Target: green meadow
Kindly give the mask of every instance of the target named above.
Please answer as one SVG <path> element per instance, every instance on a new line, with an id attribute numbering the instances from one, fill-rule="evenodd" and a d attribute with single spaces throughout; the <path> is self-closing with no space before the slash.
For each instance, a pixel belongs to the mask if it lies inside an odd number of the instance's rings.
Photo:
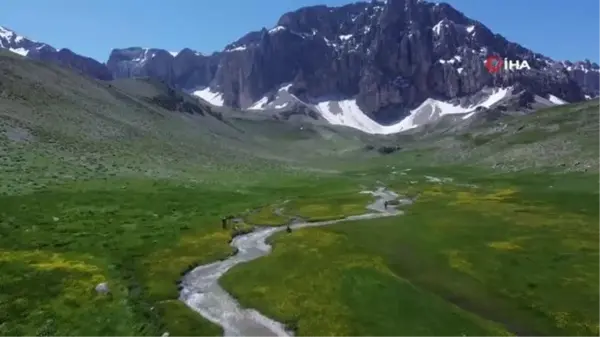
<path id="1" fill-rule="evenodd" d="M 445 177 L 443 169 L 427 169 L 391 179 L 389 185 L 400 193 L 418 195 L 416 204 L 404 207 L 404 216 L 364 221 L 339 223 L 328 227 L 312 228 L 279 234 L 271 240 L 275 248 L 271 255 L 234 268 L 220 282 L 246 306 L 257 308 L 266 315 L 288 323 L 301 335 L 478 335 L 516 334 L 521 335 L 598 335 L 598 176 L 582 174 L 555 175 L 547 174 L 486 174 L 472 169 L 468 180 L 439 183 L 427 182 L 421 173 Z"/>
<path id="2" fill-rule="evenodd" d="M 377 136 L 303 119 L 277 120 L 214 107 L 150 79 L 97 82 L 67 69 L 0 51 L 0 284 L 0 335 L 127 335 L 131 336 L 222 335 L 223 330 L 178 301 L 180 277 L 196 266 L 224 259 L 234 253 L 229 240 L 258 226 L 282 226 L 293 218 L 315 221 L 337 219 L 364 213 L 372 197 L 359 191 L 385 186 L 416 201 L 413 205 L 400 206 L 405 215 L 279 233 L 271 238 L 272 254 L 238 266 L 227 272 L 219 282 L 244 305 L 286 324 L 299 335 L 599 335 L 598 162 L 598 101 L 593 101 L 541 110 L 526 116 L 509 116 L 488 120 L 486 113 L 476 115 L 473 124 L 438 124 L 406 134 Z M 224 215 L 244 219 L 236 228 L 221 228 Z M 94 288 L 105 281 L 110 293 L 98 294 Z"/>
<path id="3" fill-rule="evenodd" d="M 24 194 L 0 196 L 0 270 L 0 285 L 3 290 L 0 294 L 0 334 L 5 335 L 89 335 L 156 335 L 167 331 L 175 335 L 219 335 L 222 329 L 210 323 L 178 301 L 177 282 L 185 272 L 197 265 L 225 258 L 233 252 L 228 242 L 237 232 L 231 228 L 222 230 L 220 218 L 227 215 L 238 215 L 250 209 L 298 194 L 316 192 L 309 178 L 282 177 L 273 182 L 256 181 L 257 187 L 221 184 L 217 185 L 184 183 L 165 180 L 139 179 L 102 179 L 60 184 Z M 350 180 L 333 177 L 321 180 L 321 187 L 344 194 L 351 185 Z M 100 282 L 108 282 L 111 292 L 110 296 L 98 294 L 93 289 Z M 237 230 L 249 230 L 249 224 L 241 224 Z M 331 216 L 344 216 L 338 208 Z"/>
<path id="4" fill-rule="evenodd" d="M 412 205 L 402 206 L 404 216 L 350 222 L 277 234 L 270 240 L 274 246 L 273 254 L 231 269 L 219 282 L 244 305 L 284 323 L 301 335 L 598 335 L 598 177 L 596 173 L 547 171 L 504 172 L 465 166 L 391 166 L 387 158 L 368 167 L 333 173 L 263 171 L 251 175 L 210 172 L 197 181 L 116 176 L 48 184 L 33 190 L 0 196 L 0 331 L 1 335 L 159 335 L 166 331 L 173 335 L 220 335 L 223 331 L 178 301 L 178 282 L 183 274 L 197 265 L 223 259 L 233 253 L 229 239 L 258 225 L 280 226 L 294 216 L 310 221 L 330 220 L 363 213 L 372 196 L 358 192 L 382 185 L 417 201 Z M 229 215 L 245 220 L 237 229 L 222 229 L 220 218 Z M 112 291 L 108 296 L 95 293 L 94 286 L 106 281 Z"/>

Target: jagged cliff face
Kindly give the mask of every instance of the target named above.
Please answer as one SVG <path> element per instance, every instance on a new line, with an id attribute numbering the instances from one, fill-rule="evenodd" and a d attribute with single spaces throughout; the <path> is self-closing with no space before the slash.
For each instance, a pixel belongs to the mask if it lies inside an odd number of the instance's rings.
<path id="1" fill-rule="evenodd" d="M 152 77 L 184 90 L 203 93 L 202 98 L 218 98 L 212 103 L 245 109 L 256 108 L 258 102 L 272 102 L 282 95 L 293 98 L 295 107 L 297 100 L 316 104 L 323 101 L 351 99 L 351 109 L 358 110 L 380 123 L 386 124 L 401 120 L 407 113 L 429 98 L 469 104 L 486 87 L 512 87 L 512 92 L 525 92 L 542 97 L 554 96 L 568 102 L 574 102 L 599 95 L 599 66 L 590 62 L 557 62 L 491 32 L 485 25 L 464 15 L 446 3 L 437 4 L 418 0 L 389 0 L 385 3 L 376 1 L 351 4 L 339 7 L 313 6 L 283 14 L 273 29 L 251 32 L 229 45 L 221 52 L 205 55 L 186 48 L 176 53 L 160 49 L 130 48 L 113 50 L 106 65 L 73 53 L 65 49 L 59 51 L 45 44 L 26 39 L 6 30 L 0 30 L 0 47 L 37 59 L 52 61 L 78 70 L 99 79 L 138 77 Z M 491 75 L 484 66 L 484 59 L 491 55 L 528 62 L 532 69 Z"/>
<path id="2" fill-rule="evenodd" d="M 600 66 L 587 60 L 573 63 L 571 62 L 562 62 L 561 64 L 573 80 L 580 85 L 587 98 L 596 97 L 600 94 L 600 82 L 599 78 Z"/>
<path id="3" fill-rule="evenodd" d="M 378 120 L 393 120 L 399 117 L 392 114 L 407 108 L 413 108 L 429 97 L 450 99 L 475 93 L 485 86 L 501 86 L 518 85 L 539 95 L 552 94 L 572 102 L 584 99 L 580 86 L 571 79 L 567 72 L 551 68 L 553 61 L 494 34 L 482 24 L 467 17 L 446 4 L 435 4 L 414 0 L 389 0 L 386 4 L 374 3 L 359 3 L 333 9 L 323 6 L 310 7 L 283 15 L 275 29 L 249 35 L 228 47 L 214 84 L 226 95 L 225 104 L 247 107 L 276 85 L 286 82 L 293 82 L 291 92 L 315 98 L 332 95 L 356 96 L 359 108 L 370 113 Z M 482 61 L 489 55 L 498 55 L 512 59 L 528 60 L 534 70 L 490 76 Z"/>
<path id="4" fill-rule="evenodd" d="M 151 49 L 136 47 L 122 49 L 113 49 L 106 64 L 115 78 L 147 77 L 156 78 L 176 87 L 189 89 L 197 87 L 203 87 L 209 84 L 214 78 L 220 59 L 218 53 L 208 56 L 206 56 L 187 48 L 179 52 L 170 52 L 160 49 Z"/>
<path id="5" fill-rule="evenodd" d="M 385 123 L 401 119 L 404 113 L 431 97 L 447 100 L 469 96 L 487 86 L 498 87 L 512 86 L 544 97 L 552 95 L 570 102 L 579 101 L 598 94 L 598 65 L 587 62 L 574 64 L 556 62 L 495 34 L 478 21 L 468 18 L 447 4 L 437 4 L 416 0 L 390 0 L 386 2 L 356 3 L 340 7 L 314 6 L 284 14 L 273 29 L 251 32 L 226 47 L 224 51 L 209 57 L 188 52 L 185 60 L 178 54 L 175 58 L 165 51 L 136 49 L 135 56 L 125 60 L 119 57 L 130 50 L 115 50 L 107 64 L 116 77 L 141 75 L 156 76 L 186 90 L 209 85 L 212 92 L 221 94 L 223 104 L 231 107 L 248 108 L 265 96 L 274 95 L 281 86 L 291 83 L 290 92 L 302 100 L 313 101 L 328 97 L 354 97 L 359 108 L 376 120 Z M 497 55 L 511 59 L 526 60 L 533 69 L 491 75 L 484 66 L 484 59 L 490 55 Z M 140 52 L 155 55 L 151 60 L 141 62 Z"/>

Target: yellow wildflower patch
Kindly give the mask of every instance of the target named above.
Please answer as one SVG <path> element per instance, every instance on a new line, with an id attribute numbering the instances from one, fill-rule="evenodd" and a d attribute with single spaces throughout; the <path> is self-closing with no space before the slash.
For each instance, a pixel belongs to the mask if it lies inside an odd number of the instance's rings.
<path id="1" fill-rule="evenodd" d="M 429 189 L 423 191 L 421 195 L 422 197 L 439 196 L 443 194 L 444 194 L 440 186 L 434 186 Z"/>
<path id="2" fill-rule="evenodd" d="M 79 303 L 83 297 L 89 296 L 90 290 L 98 284 L 103 282 L 107 282 L 107 278 L 102 269 L 86 260 L 92 260 L 87 256 L 81 256 L 81 259 L 73 259 L 59 253 L 37 250 L 33 251 L 0 251 L 0 262 L 20 262 L 42 271 L 60 270 L 68 272 L 78 273 L 72 277 L 66 277 L 62 279 L 62 294 L 54 299 L 52 303 L 61 303 L 65 305 L 69 305 L 69 303 Z M 21 301 L 27 301 L 27 299 L 21 299 Z"/>
<path id="3" fill-rule="evenodd" d="M 227 242 L 230 238 L 230 234 L 226 231 L 216 231 L 202 235 L 194 235 L 184 236 L 181 238 L 179 246 L 197 245 L 202 244 L 212 243 L 225 240 L 223 241 Z"/>
<path id="4" fill-rule="evenodd" d="M 344 239 L 344 236 L 334 233 L 326 231 L 307 229 L 309 230 L 300 230 L 292 232 L 293 239 L 299 241 L 294 241 L 293 245 L 297 246 L 307 241 L 310 245 L 310 247 L 321 247 L 330 246 Z"/>
<path id="5" fill-rule="evenodd" d="M 569 314 L 566 312 L 555 312 L 557 313 L 553 313 L 552 315 L 556 323 L 556 326 L 563 328 L 567 326 L 569 322 Z"/>
<path id="6" fill-rule="evenodd" d="M 472 264 L 466 259 L 460 251 L 455 250 L 451 250 L 446 252 L 448 259 L 449 264 L 452 268 L 471 275 L 474 275 L 473 268 Z"/>
<path id="7" fill-rule="evenodd" d="M 483 198 L 487 200 L 499 201 L 503 201 L 513 196 L 517 193 L 517 190 L 510 188 L 505 188 L 507 189 L 502 189 L 490 194 L 484 196 Z"/>
<path id="8" fill-rule="evenodd" d="M 276 226 L 283 225 L 287 221 L 287 217 L 281 216 L 276 214 L 275 212 L 277 208 L 284 208 L 280 205 L 269 205 L 262 208 L 255 212 L 248 215 L 245 219 L 248 223 L 259 225 L 263 225 Z M 285 209 L 282 211 L 285 212 Z"/>
<path id="9" fill-rule="evenodd" d="M 393 277 L 399 279 L 399 277 L 392 271 L 389 268 L 382 258 L 380 256 L 368 255 L 364 255 L 353 254 L 344 257 L 343 266 L 345 269 L 358 268 L 362 268 L 373 269 L 379 272 Z"/>
<path id="10" fill-rule="evenodd" d="M 451 203 L 454 205 L 472 205 L 478 207 L 483 207 L 490 208 L 493 204 L 497 204 L 508 199 L 518 192 L 514 189 L 502 189 L 496 191 L 492 193 L 486 194 L 477 193 L 473 191 L 458 191 L 454 194 L 455 200 Z"/>
<path id="11" fill-rule="evenodd" d="M 230 231 L 216 231 L 209 233 L 200 233 L 182 237 L 178 243 L 171 248 L 167 248 L 160 250 L 148 255 L 144 260 L 146 280 L 145 281 L 148 292 L 152 299 L 157 301 L 171 299 L 177 297 L 177 288 L 171 284 L 163 282 L 166 279 L 177 280 L 185 269 L 191 265 L 207 263 L 221 257 L 224 257 L 233 251 L 228 242 L 231 237 Z"/>
<path id="12" fill-rule="evenodd" d="M 310 204 L 308 205 L 304 205 L 300 207 L 299 207 L 298 211 L 302 213 L 302 214 L 306 213 L 307 214 L 312 214 L 314 213 L 321 214 L 326 212 L 329 211 L 329 207 L 325 205 L 317 204 Z"/>
<path id="13" fill-rule="evenodd" d="M 499 250 L 504 250 L 508 251 L 522 249 L 522 247 L 514 242 L 508 241 L 495 241 L 497 242 L 492 242 L 487 245 L 490 247 Z"/>
<path id="14" fill-rule="evenodd" d="M 476 195 L 475 193 L 464 191 L 460 191 L 455 194 L 456 199 L 454 203 L 453 204 L 459 205 L 470 204 L 474 204 L 481 201 L 481 200 L 480 196 Z"/>
<path id="15" fill-rule="evenodd" d="M 68 259 L 63 255 L 61 254 L 37 250 L 35 251 L 0 251 L 0 261 L 7 262 L 14 262 L 18 261 L 26 263 L 33 267 L 44 270 L 62 269 L 90 273 L 96 273 L 100 272 L 100 268 L 83 260 L 78 260 Z"/>

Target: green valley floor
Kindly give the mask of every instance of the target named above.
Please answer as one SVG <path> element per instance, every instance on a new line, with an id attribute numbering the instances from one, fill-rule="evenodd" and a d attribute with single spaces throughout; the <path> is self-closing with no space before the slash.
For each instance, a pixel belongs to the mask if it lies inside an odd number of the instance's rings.
<path id="1" fill-rule="evenodd" d="M 0 51 L 1 90 L 0 95 L 0 335 L 214 335 L 222 335 L 222 328 L 206 320 L 178 299 L 182 275 L 199 265 L 224 259 L 234 253 L 229 240 L 258 226 L 281 226 L 297 218 L 307 221 L 332 220 L 363 213 L 372 197 L 358 192 L 383 186 L 413 199 L 415 204 L 400 206 L 405 215 L 282 232 L 271 238 L 272 254 L 230 269 L 219 283 L 245 307 L 254 308 L 303 335 L 599 335 L 599 295 L 598 100 L 560 106 L 521 116 L 482 112 L 458 124 L 439 123 L 412 132 L 385 136 L 364 134 L 356 130 L 302 119 L 248 118 L 246 113 L 216 108 L 152 79 L 135 79 L 99 82 L 64 68 Z M 241 219 L 236 228 L 221 228 L 224 215 Z M 106 282 L 109 294 L 97 293 L 95 286 Z"/>
<path id="2" fill-rule="evenodd" d="M 582 173 L 496 173 L 464 168 L 382 168 L 352 172 L 342 175 L 265 177 L 243 185 L 186 184 L 163 180 L 117 178 L 66 183 L 28 193 L 0 196 L 0 269 L 0 335 L 157 335 L 167 331 L 172 335 L 220 335 L 222 330 L 179 302 L 177 283 L 183 273 L 194 266 L 223 258 L 232 253 L 228 243 L 233 233 L 220 227 L 220 216 L 232 215 L 244 218 L 249 229 L 253 224 L 282 225 L 292 215 L 315 221 L 364 212 L 365 196 L 356 193 L 366 186 L 381 184 L 416 200 L 413 205 L 401 207 L 407 214 L 397 217 L 336 224 L 329 227 L 303 229 L 273 237 L 273 254 L 236 267 L 224 275 L 221 284 L 244 304 L 286 324 L 300 335 L 498 335 L 502 334 L 555 335 L 598 335 L 598 208 L 597 175 Z M 111 290 L 109 297 L 95 293 L 94 286 L 107 281 Z"/>
<path id="3" fill-rule="evenodd" d="M 388 181 L 397 192 L 418 197 L 414 205 L 406 207 L 404 216 L 357 222 L 351 222 L 281 234 L 273 239 L 274 250 L 271 255 L 235 268 L 224 276 L 221 283 L 246 306 L 257 308 L 266 315 L 288 323 L 301 335 L 482 335 L 516 334 L 521 335 L 598 335 L 598 211 L 597 176 L 581 174 L 556 175 L 546 174 L 490 174 L 462 169 L 458 175 L 461 179 L 452 178 L 452 170 L 402 170 Z"/>

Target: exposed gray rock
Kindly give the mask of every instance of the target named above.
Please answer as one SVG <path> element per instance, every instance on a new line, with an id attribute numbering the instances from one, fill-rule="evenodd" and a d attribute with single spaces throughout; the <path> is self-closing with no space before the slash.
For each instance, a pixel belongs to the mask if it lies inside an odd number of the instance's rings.
<path id="1" fill-rule="evenodd" d="M 106 294 L 110 293 L 110 290 L 108 284 L 105 282 L 101 283 L 100 283 L 95 287 L 95 291 L 100 294 Z"/>
<path id="2" fill-rule="evenodd" d="M 222 93 L 224 105 L 246 109 L 265 96 L 273 98 L 282 86 L 291 84 L 288 92 L 307 102 L 332 97 L 355 97 L 359 107 L 378 122 L 385 124 L 397 121 L 428 98 L 460 101 L 477 94 L 485 87 L 515 87 L 515 92 L 524 92 L 541 97 L 553 95 L 571 103 L 598 96 L 600 67 L 588 60 L 580 62 L 559 62 L 534 52 L 491 31 L 482 23 L 468 17 L 448 4 L 438 4 L 420 0 L 389 0 L 384 3 L 380 1 L 359 2 L 338 7 L 310 6 L 283 14 L 274 28 L 250 32 L 225 47 L 222 52 L 204 55 L 187 48 L 175 53 L 160 49 L 148 49 L 136 47 L 113 50 L 106 65 L 64 49 L 58 51 L 49 45 L 23 38 L 5 29 L 1 30 L 0 47 L 26 54 L 30 58 L 50 61 L 75 69 L 98 79 L 149 77 L 160 80 L 171 86 L 189 91 L 210 86 L 212 92 Z M 532 69 L 490 75 L 484 65 L 484 59 L 491 55 L 527 61 Z M 294 109 L 300 105 L 290 105 L 287 109 Z"/>
<path id="3" fill-rule="evenodd" d="M 107 66 L 110 70 L 115 78 L 134 78 L 147 77 L 159 79 L 174 87 L 184 89 L 190 89 L 207 86 L 211 82 L 215 75 L 220 58 L 218 52 L 207 56 L 186 48 L 177 53 L 173 53 L 160 49 L 149 49 L 136 47 L 121 49 L 114 49 L 111 53 L 107 62 Z"/>
<path id="4" fill-rule="evenodd" d="M 569 75 L 569 77 L 581 86 L 584 93 L 591 98 L 596 97 L 600 95 L 600 67 L 597 63 L 593 63 L 588 60 L 573 63 L 566 61 L 561 64 Z"/>
<path id="5" fill-rule="evenodd" d="M 358 106 L 381 124 L 396 121 L 429 97 L 449 100 L 474 95 L 484 87 L 515 86 L 517 91 L 526 91 L 544 98 L 551 94 L 570 102 L 576 102 L 598 94 L 597 65 L 587 62 L 573 64 L 556 62 L 493 33 L 481 23 L 469 18 L 447 4 L 437 4 L 416 0 L 390 0 L 384 4 L 380 2 L 356 3 L 339 7 L 313 6 L 283 14 L 273 29 L 251 32 L 225 47 L 223 52 L 208 57 L 184 50 L 171 60 L 169 53 L 163 52 L 164 57 L 155 56 L 156 61 L 132 62 L 141 53 L 160 53 L 155 50 L 136 49 L 136 54 L 123 61 L 119 57 L 120 51 L 113 51 L 108 65 L 116 76 L 157 76 L 180 88 L 186 89 L 209 86 L 215 91 L 223 93 L 224 105 L 246 109 L 264 96 L 272 97 L 283 84 L 292 83 L 289 92 L 306 101 L 329 97 L 356 97 Z M 486 70 L 483 62 L 488 55 L 498 55 L 512 59 L 527 60 L 533 69 L 493 75 Z M 138 72 L 121 70 L 124 65 L 127 70 L 141 68 Z"/>

